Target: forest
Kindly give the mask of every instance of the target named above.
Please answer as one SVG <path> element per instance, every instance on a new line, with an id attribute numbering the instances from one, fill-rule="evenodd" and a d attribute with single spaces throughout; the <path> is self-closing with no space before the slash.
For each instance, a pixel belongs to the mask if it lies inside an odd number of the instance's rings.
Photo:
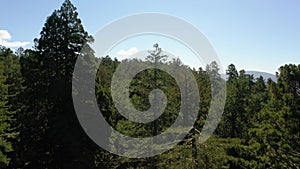
<path id="1" fill-rule="evenodd" d="M 47 18 L 38 38 L 34 39 L 34 45 L 32 49 L 20 49 L 14 51 L 1 45 L 0 49 L 0 168 L 19 169 L 115 169 L 150 169 L 154 168 L 169 169 L 193 169 L 204 168 L 208 169 L 221 168 L 225 169 L 266 168 L 283 168 L 300 169 L 300 65 L 286 64 L 279 67 L 276 75 L 277 81 L 261 77 L 256 78 L 242 70 L 237 70 L 234 64 L 227 65 L 226 74 L 226 79 L 222 78 L 217 63 L 213 62 L 205 67 L 191 68 L 185 65 L 177 58 L 167 62 L 159 52 L 162 48 L 155 44 L 146 61 L 138 60 L 119 60 L 110 56 L 96 57 L 88 44 L 93 42 L 93 37 L 85 30 L 79 17 L 76 8 L 69 0 L 65 0 L 60 8 L 56 10 Z M 164 131 L 174 123 L 180 110 L 181 98 L 180 92 L 175 80 L 164 71 L 153 69 L 147 69 L 137 74 L 130 84 L 129 91 L 131 103 L 139 110 L 147 110 L 151 106 L 148 97 L 152 90 L 158 88 L 164 92 L 168 101 L 162 116 L 150 123 L 144 124 L 132 122 L 121 115 L 116 108 L 112 99 L 111 84 L 114 72 L 121 63 L 142 62 L 157 62 L 167 65 L 175 65 L 191 71 L 195 77 L 198 87 L 201 105 L 197 115 L 197 119 L 188 135 L 173 148 L 161 154 L 152 157 L 142 158 L 131 158 L 115 155 L 101 148 L 89 138 L 80 124 L 76 115 L 72 98 L 72 82 L 74 66 L 77 59 L 82 59 L 89 70 L 101 60 L 97 73 L 95 91 L 98 106 L 106 120 L 115 130 L 132 137 L 145 137 L 154 136 Z M 204 143 L 199 142 L 199 134 L 204 124 L 209 111 L 212 98 L 211 77 L 219 84 L 226 83 L 226 103 L 221 121 L 211 137 Z M 118 142 L 122 142 L 109 133 L 107 141 L 121 151 L 124 147 L 118 147 Z"/>

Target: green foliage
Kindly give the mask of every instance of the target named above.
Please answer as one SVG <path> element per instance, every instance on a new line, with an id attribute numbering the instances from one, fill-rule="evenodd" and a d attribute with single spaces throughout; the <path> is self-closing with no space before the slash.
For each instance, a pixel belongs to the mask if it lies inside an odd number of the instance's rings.
<path id="1" fill-rule="evenodd" d="M 252 76 L 246 74 L 243 70 L 238 73 L 234 65 L 230 64 L 228 67 L 227 74 L 228 78 L 227 85 L 227 95 L 225 108 L 222 121 L 219 127 L 218 134 L 223 137 L 240 138 L 246 138 L 249 127 L 251 127 L 250 119 L 252 118 L 253 112 L 249 106 L 251 101 L 251 96 L 253 93 L 254 81 Z M 253 107 L 257 106 L 252 104 Z"/>
<path id="2" fill-rule="evenodd" d="M 2 56 L 3 54 L 3 52 L 1 52 L 0 72 L 0 149 L 0 162 L 5 164 L 1 164 L 1 165 L 5 165 L 8 164 L 9 160 L 5 154 L 6 153 L 12 150 L 10 141 L 9 143 L 7 139 L 8 134 L 7 131 L 8 129 L 9 131 L 9 122 L 10 118 L 8 115 L 7 99 L 8 93 L 8 88 L 6 84 L 5 85 L 6 79 L 7 81 L 4 70 L 5 71 L 3 60 L 6 59 Z"/>
<path id="3" fill-rule="evenodd" d="M 299 118 L 296 117 L 299 113 L 299 106 L 295 103 L 298 101 L 299 97 L 297 90 L 299 91 L 299 66 L 293 65 L 285 65 L 279 69 L 280 71 L 279 78 L 277 83 L 268 80 L 268 89 L 270 98 L 268 99 L 266 104 L 257 104 L 262 108 L 254 114 L 252 120 L 253 126 L 249 128 L 248 137 L 242 144 L 230 150 L 229 151 L 229 155 L 233 156 L 231 163 L 232 168 L 299 168 L 300 164 L 299 147 Z M 267 98 L 264 90 L 259 90 L 264 88 L 260 78 L 257 81 L 256 90 L 261 92 L 254 95 L 253 99 L 257 98 L 258 99 Z"/>
<path id="4" fill-rule="evenodd" d="M 0 51 L 0 168 L 4 168 L 8 166 L 10 162 L 13 151 L 13 143 L 15 142 L 18 135 L 18 131 L 16 129 L 16 121 L 15 123 L 16 114 L 19 110 L 20 105 L 17 100 L 17 96 L 21 89 L 21 85 L 20 85 L 22 81 L 20 72 L 19 59 L 16 55 L 13 54 L 11 50 L 1 46 Z"/>
<path id="5" fill-rule="evenodd" d="M 228 162 L 229 158 L 227 155 L 226 149 L 230 148 L 234 145 L 239 144 L 239 139 L 227 139 L 219 138 L 215 136 L 210 137 L 206 142 L 202 144 L 197 141 L 198 140 L 199 134 L 196 132 L 191 135 L 191 137 L 187 138 L 184 143 L 175 147 L 171 150 L 159 156 L 160 160 L 158 164 L 159 168 L 190 169 L 206 168 L 207 169 L 216 168 L 214 169 L 221 168 L 229 168 Z"/>
<path id="6" fill-rule="evenodd" d="M 85 60 L 89 57 L 94 57 L 92 51 L 87 48 L 82 51 L 85 44 L 93 39 L 84 30 L 75 8 L 69 0 L 65 0 L 60 9 L 55 11 L 48 17 L 43 29 L 40 33 L 41 37 L 35 40 L 35 46 L 34 50 L 27 50 L 21 58 L 22 74 L 24 78 L 24 85 L 26 88 L 22 94 L 23 100 L 23 106 L 22 110 L 18 116 L 17 121 L 21 125 L 19 126 L 20 134 L 20 140 L 16 147 L 16 154 L 17 158 L 13 167 L 28 168 L 43 168 L 46 166 L 49 168 L 95 168 L 95 154 L 97 150 L 97 146 L 90 140 L 81 127 L 77 119 L 72 102 L 72 78 L 75 62 L 78 57 L 86 57 Z M 83 51 L 83 56 L 78 54 Z"/>
<path id="7" fill-rule="evenodd" d="M 94 40 L 84 29 L 75 8 L 69 0 L 65 0 L 60 9 L 54 11 L 47 19 L 38 39 L 35 39 L 34 49 L 23 50 L 19 48 L 14 55 L 11 50 L 4 47 L 0 47 L 0 168 L 105 168 L 138 168 L 142 169 L 163 168 L 196 168 L 228 168 L 232 169 L 245 168 L 293 168 L 298 169 L 300 165 L 300 65 L 289 64 L 280 67 L 277 82 L 262 77 L 255 79 L 243 70 L 238 71 L 233 64 L 228 66 L 226 83 L 227 89 L 226 103 L 223 117 L 215 133 L 204 143 L 199 143 L 199 137 L 211 106 L 212 96 L 221 94 L 216 92 L 226 81 L 220 77 L 218 64 L 214 61 L 205 68 L 191 69 L 178 59 L 167 62 L 167 56 L 163 54 L 162 50 L 157 43 L 144 61 L 137 59 L 119 61 L 108 56 L 101 58 L 96 58 L 93 51 L 87 43 Z M 72 78 L 76 59 L 81 59 L 84 73 L 88 76 L 95 68 L 96 63 L 102 61 L 97 73 L 95 91 L 99 109 L 112 128 L 126 135 L 134 137 L 148 137 L 157 135 L 166 130 L 173 124 L 176 118 L 188 119 L 191 117 L 179 117 L 181 103 L 181 99 L 189 100 L 189 96 L 196 91 L 188 90 L 188 78 L 175 68 L 180 68 L 191 71 L 196 79 L 200 96 L 198 118 L 187 136 L 177 145 L 172 149 L 162 154 L 148 158 L 139 158 L 135 159 L 117 156 L 103 150 L 90 140 L 78 122 L 72 101 Z M 157 88 L 161 89 L 167 97 L 167 104 L 163 114 L 157 119 L 147 124 L 132 122 L 121 115 L 115 107 L 111 94 L 111 83 L 115 70 L 121 64 L 139 63 L 141 64 L 150 63 L 154 65 L 154 69 L 147 69 L 138 73 L 130 83 L 129 90 L 130 101 L 137 110 L 144 111 L 151 107 L 150 100 L 160 97 L 155 94 L 149 99 L 150 92 Z M 177 75 L 185 79 L 186 98 L 182 98 L 177 81 L 166 72 L 156 69 L 159 64 L 170 66 Z M 128 146 L 137 147 L 131 143 L 120 140 L 107 131 L 107 142 L 118 151 L 124 151 Z M 172 131 L 175 136 L 184 129 L 179 127 Z M 126 153 L 142 154 L 145 149 L 139 147 L 138 151 Z M 124 74 L 131 72 L 134 67 L 128 67 Z M 160 146 L 155 145 L 157 149 L 163 149 L 165 145 Z M 85 98 L 80 98 L 82 102 L 90 102 Z M 118 96 L 124 94 L 119 92 Z"/>

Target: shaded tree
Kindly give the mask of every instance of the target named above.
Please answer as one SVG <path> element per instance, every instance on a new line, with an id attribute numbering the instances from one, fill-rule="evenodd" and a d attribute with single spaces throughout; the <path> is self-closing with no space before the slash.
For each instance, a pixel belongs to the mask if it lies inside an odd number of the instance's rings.
<path id="1" fill-rule="evenodd" d="M 76 9 L 69 0 L 65 0 L 60 9 L 55 11 L 48 17 L 44 26 L 40 34 L 40 38 L 35 40 L 34 50 L 28 50 L 21 59 L 22 73 L 26 90 L 22 94 L 28 98 L 22 103 L 25 105 L 17 121 L 21 123 L 20 130 L 20 142 L 18 150 L 18 156 L 20 156 L 20 161 L 16 162 L 21 168 L 43 168 L 46 166 L 50 168 L 95 168 L 95 153 L 97 146 L 90 140 L 81 127 L 77 119 L 72 100 L 72 78 L 75 62 L 83 48 L 88 42 L 92 41 L 92 37 L 85 31 L 78 16 Z"/>

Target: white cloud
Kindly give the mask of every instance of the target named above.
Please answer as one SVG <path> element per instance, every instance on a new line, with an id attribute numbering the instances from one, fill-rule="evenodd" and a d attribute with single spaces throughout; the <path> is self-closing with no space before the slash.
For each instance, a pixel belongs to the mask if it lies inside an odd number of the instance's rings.
<path id="1" fill-rule="evenodd" d="M 0 30 L 0 39 L 11 39 L 11 36 L 7 30 Z"/>
<path id="2" fill-rule="evenodd" d="M 0 30 L 0 45 L 7 47 L 23 47 L 28 45 L 29 43 L 30 45 L 30 42 L 26 42 L 14 41 L 12 42 L 6 41 L 11 39 L 11 37 L 10 33 L 6 30 Z"/>
<path id="3" fill-rule="evenodd" d="M 129 56 L 134 54 L 138 52 L 138 49 L 135 47 L 134 47 L 130 48 L 130 49 L 126 51 L 127 50 L 121 50 L 117 52 L 117 55 L 122 56 Z"/>

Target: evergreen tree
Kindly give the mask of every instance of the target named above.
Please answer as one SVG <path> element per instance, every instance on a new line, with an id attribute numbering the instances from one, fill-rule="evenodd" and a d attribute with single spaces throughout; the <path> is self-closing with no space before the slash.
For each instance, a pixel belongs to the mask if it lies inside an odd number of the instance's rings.
<path id="1" fill-rule="evenodd" d="M 24 102 L 25 107 L 19 117 L 18 122 L 22 124 L 20 127 L 21 132 L 18 156 L 20 156 L 19 166 L 23 168 L 45 168 L 46 165 L 49 168 L 95 168 L 95 159 L 96 145 L 90 140 L 81 127 L 77 119 L 72 100 L 72 76 L 76 60 L 86 43 L 93 40 L 84 29 L 78 16 L 76 9 L 69 0 L 65 0 L 60 9 L 55 11 L 48 17 L 43 29 L 40 33 L 41 37 L 35 40 L 35 48 L 26 52 L 21 61 L 22 68 L 22 72 L 25 82 L 26 90 L 23 94 L 28 98 Z"/>
<path id="2" fill-rule="evenodd" d="M 19 57 L 13 54 L 13 52 L 9 48 L 1 47 L 0 50 L 0 110 L 0 148 L 0 168 L 4 168 L 8 167 L 12 160 L 14 156 L 12 154 L 14 153 L 13 148 L 13 144 L 17 141 L 18 131 L 16 127 L 16 123 L 15 119 L 21 105 L 18 100 L 18 93 L 22 88 L 21 84 L 22 80 L 20 72 Z"/>
<path id="3" fill-rule="evenodd" d="M 219 129 L 217 132 L 217 134 L 223 137 L 240 138 L 246 138 L 248 130 L 251 124 L 249 122 L 253 115 L 248 109 L 252 92 L 252 88 L 254 84 L 253 76 L 246 74 L 244 70 L 241 70 L 238 74 L 238 72 L 233 64 L 229 65 L 226 73 L 228 77 L 227 84 L 227 95 L 225 108 L 221 123 L 220 122 Z"/>
<path id="4" fill-rule="evenodd" d="M 9 163 L 9 159 L 7 156 L 7 152 L 13 151 L 12 150 L 11 143 L 8 141 L 9 133 L 8 133 L 10 125 L 10 117 L 8 113 L 7 99 L 8 95 L 8 88 L 6 84 L 5 83 L 7 79 L 6 80 L 5 72 L 5 68 L 4 64 L 5 56 L 2 56 L 6 53 L 4 52 L 2 47 L 0 57 L 0 105 L 0 168 L 5 168 L 5 166 Z"/>
<path id="5" fill-rule="evenodd" d="M 248 138 L 242 142 L 243 143 L 230 149 L 228 153 L 231 157 L 230 164 L 231 168 L 293 168 L 297 169 L 300 165 L 299 142 L 298 138 L 299 128 L 296 129 L 297 124 L 299 118 L 295 117 L 299 109 L 295 103 L 298 98 L 297 90 L 298 86 L 299 70 L 296 65 L 285 65 L 280 68 L 278 83 L 269 80 L 267 88 L 269 95 L 265 93 L 261 78 L 257 80 L 254 86 L 257 92 L 252 99 L 259 99 L 253 102 L 257 102 L 260 98 L 263 104 L 257 104 L 256 108 L 252 109 L 252 111 L 256 111 L 252 119 L 252 128 L 249 129 Z"/>

